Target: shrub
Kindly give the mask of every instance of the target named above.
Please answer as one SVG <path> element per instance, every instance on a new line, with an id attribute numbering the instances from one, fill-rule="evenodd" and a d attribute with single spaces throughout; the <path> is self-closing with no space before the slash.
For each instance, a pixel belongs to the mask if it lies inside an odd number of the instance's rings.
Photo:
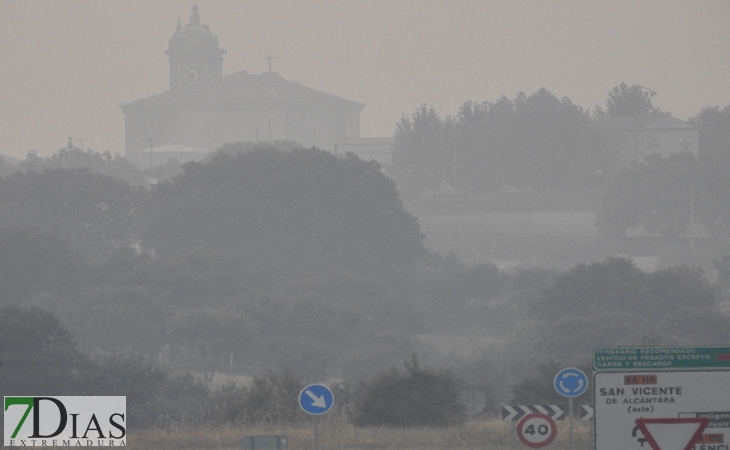
<path id="1" fill-rule="evenodd" d="M 279 377 L 271 373 L 262 377 L 254 377 L 252 385 L 248 387 L 238 387 L 234 384 L 229 384 L 216 390 L 213 396 L 213 402 L 218 408 L 218 420 L 227 423 L 294 423 L 304 413 L 299 410 L 298 401 L 298 395 L 305 385 L 289 372 L 285 372 Z"/>
<path id="2" fill-rule="evenodd" d="M 406 371 L 400 374 L 395 367 L 370 381 L 361 383 L 361 392 L 355 407 L 353 422 L 356 426 L 376 426 L 381 425 L 402 427 L 425 426 L 446 426 L 463 423 L 466 416 L 458 400 L 459 396 L 458 384 L 452 373 L 423 368 L 419 364 L 414 354 L 411 361 L 404 362 Z"/>

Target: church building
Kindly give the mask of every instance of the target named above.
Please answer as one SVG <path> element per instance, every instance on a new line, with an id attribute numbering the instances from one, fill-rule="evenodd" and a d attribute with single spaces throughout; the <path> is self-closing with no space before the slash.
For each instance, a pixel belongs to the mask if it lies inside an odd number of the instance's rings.
<path id="1" fill-rule="evenodd" d="M 272 71 L 269 58 L 269 71 L 257 76 L 243 71 L 223 76 L 222 64 L 225 51 L 219 47 L 217 36 L 211 32 L 208 25 L 201 24 L 197 5 L 193 5 L 190 23 L 184 26 L 179 25 L 169 42 L 170 88 L 167 92 L 121 105 L 125 118 L 125 150 L 127 158 L 142 165 L 151 164 L 155 149 L 162 146 L 184 146 L 192 156 L 198 148 L 202 156 L 226 143 L 245 141 L 255 142 L 285 140 L 295 141 L 307 147 L 314 145 L 324 150 L 333 151 L 336 143 L 348 138 L 358 138 L 360 134 L 360 114 L 363 104 L 318 91 L 284 79 Z M 161 151 L 155 161 L 160 161 Z"/>

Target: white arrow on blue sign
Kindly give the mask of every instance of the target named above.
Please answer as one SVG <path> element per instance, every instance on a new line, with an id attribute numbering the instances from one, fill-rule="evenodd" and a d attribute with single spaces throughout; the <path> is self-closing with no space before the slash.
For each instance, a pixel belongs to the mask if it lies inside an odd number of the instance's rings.
<path id="1" fill-rule="evenodd" d="M 582 394 L 587 390 L 588 384 L 588 380 L 586 374 L 577 368 L 567 368 L 562 370 L 555 376 L 554 383 L 554 387 L 559 394 L 568 397 L 576 397 Z"/>
<path id="2" fill-rule="evenodd" d="M 310 414 L 317 415 L 326 413 L 334 405 L 334 397 L 332 391 L 324 385 L 318 384 L 312 384 L 307 386 L 300 392 L 299 399 L 299 405 L 304 411 Z"/>

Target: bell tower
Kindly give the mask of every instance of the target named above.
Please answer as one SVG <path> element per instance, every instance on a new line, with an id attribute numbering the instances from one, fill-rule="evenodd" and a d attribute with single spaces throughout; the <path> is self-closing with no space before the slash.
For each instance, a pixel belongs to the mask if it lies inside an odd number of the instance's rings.
<path id="1" fill-rule="evenodd" d="M 169 55 L 170 69 L 170 90 L 175 91 L 194 83 L 210 81 L 222 77 L 222 58 L 225 51 L 219 48 L 217 36 L 210 32 L 208 25 L 201 25 L 198 10 L 198 4 L 193 4 L 190 19 L 190 23 L 182 27 L 179 21 L 177 28 L 169 43 L 169 49 L 165 52 Z"/>

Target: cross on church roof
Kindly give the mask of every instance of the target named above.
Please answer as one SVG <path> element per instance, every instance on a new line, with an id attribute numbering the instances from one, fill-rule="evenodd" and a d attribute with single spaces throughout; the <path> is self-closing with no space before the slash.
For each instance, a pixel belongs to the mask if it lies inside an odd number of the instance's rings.
<path id="1" fill-rule="evenodd" d="M 272 72 L 272 60 L 274 59 L 278 59 L 278 57 L 273 56 L 270 54 L 267 56 L 262 57 L 262 59 L 267 59 L 268 61 L 268 72 Z"/>

